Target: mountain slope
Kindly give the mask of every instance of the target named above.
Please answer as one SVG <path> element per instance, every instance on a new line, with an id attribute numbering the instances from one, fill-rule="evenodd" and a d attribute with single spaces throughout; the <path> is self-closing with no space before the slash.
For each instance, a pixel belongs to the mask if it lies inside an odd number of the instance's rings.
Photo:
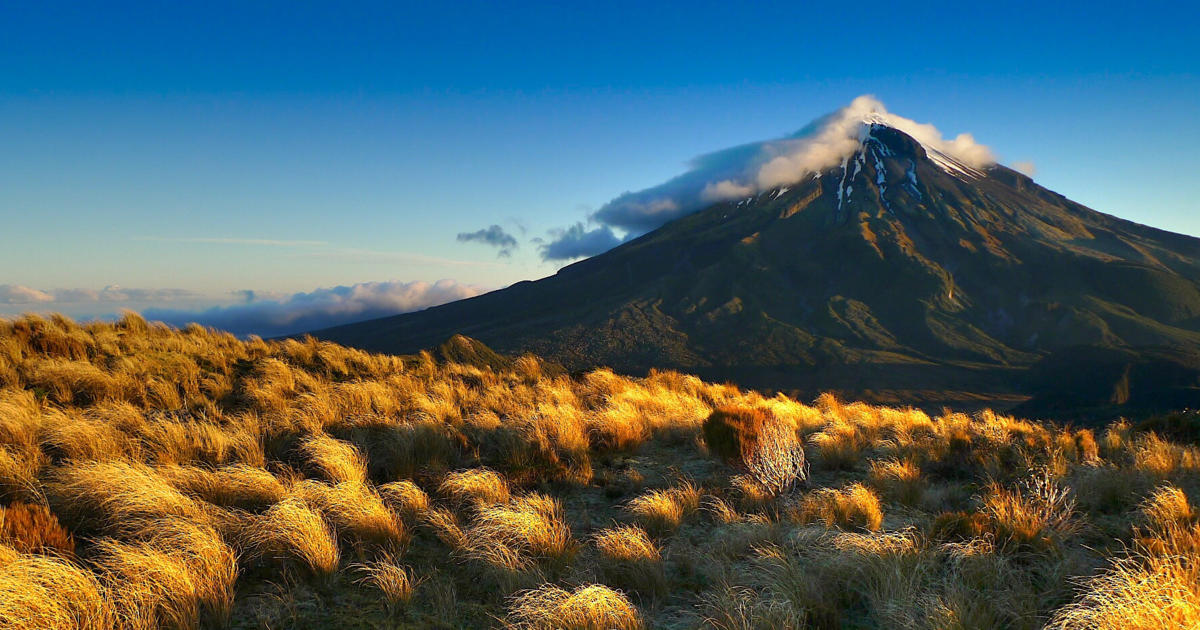
<path id="1" fill-rule="evenodd" d="M 1096 212 L 1037 185 L 1030 178 L 999 165 L 977 169 L 929 147 L 893 127 L 866 120 L 859 148 L 838 166 L 807 177 L 805 181 L 738 200 L 716 203 L 598 256 L 567 266 L 553 276 L 428 310 L 319 331 L 317 337 L 372 350 L 405 353 L 432 346 L 459 332 L 507 353 L 531 351 L 575 369 L 603 365 L 634 372 L 654 367 L 678 368 L 757 387 L 783 389 L 806 395 L 827 388 L 882 401 L 932 404 L 981 400 L 993 404 L 1018 401 L 1030 389 L 1026 369 L 1051 354 L 1079 346 L 1131 349 L 1148 346 L 1200 348 L 1200 239 L 1169 233 Z"/>

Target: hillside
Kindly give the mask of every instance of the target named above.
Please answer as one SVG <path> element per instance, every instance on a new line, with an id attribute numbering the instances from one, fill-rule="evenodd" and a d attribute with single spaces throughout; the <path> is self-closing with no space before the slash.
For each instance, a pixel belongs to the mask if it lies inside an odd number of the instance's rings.
<path id="1" fill-rule="evenodd" d="M 507 353 L 533 352 L 575 370 L 606 366 L 635 375 L 654 367 L 685 370 L 709 378 L 811 398 L 823 390 L 883 402 L 955 407 L 1011 406 L 1037 394 L 1022 410 L 1042 414 L 1078 403 L 1078 395 L 1032 367 L 1047 359 L 1052 367 L 1098 349 L 1124 351 L 1135 365 L 1165 347 L 1194 354 L 1200 347 L 1200 240 L 1117 219 L 1077 204 L 1000 165 L 976 168 L 961 164 L 887 125 L 867 122 L 858 151 L 840 165 L 795 184 L 704 208 L 607 252 L 566 267 L 553 276 L 423 311 L 318 331 L 317 337 L 373 351 L 409 353 L 434 346 L 454 334 L 465 334 Z M 1154 378 L 1135 378 L 1127 384 L 1136 399 L 1200 405 L 1200 362 L 1175 358 L 1167 362 L 1187 375 L 1165 392 Z M 1084 406 L 1122 410 L 1107 393 Z M 1070 369 L 1088 373 L 1091 364 L 1079 360 Z"/>
<path id="2" fill-rule="evenodd" d="M 0 627 L 7 628 L 673 628 L 1195 628 L 1200 618 L 1200 449 L 1119 423 L 1095 432 L 1029 422 L 987 411 L 931 417 L 918 410 L 844 402 L 825 394 L 811 404 L 658 370 L 636 379 L 597 369 L 574 377 L 549 373 L 535 356 L 505 357 L 463 338 L 443 350 L 477 364 L 371 354 L 315 340 L 247 341 L 196 326 L 176 331 L 131 315 L 117 323 L 80 326 L 62 317 L 0 321 Z M 1154 425 L 1174 435 L 1195 437 L 1195 418 L 1183 415 Z M 807 459 L 808 479 L 797 476 L 800 447 Z"/>

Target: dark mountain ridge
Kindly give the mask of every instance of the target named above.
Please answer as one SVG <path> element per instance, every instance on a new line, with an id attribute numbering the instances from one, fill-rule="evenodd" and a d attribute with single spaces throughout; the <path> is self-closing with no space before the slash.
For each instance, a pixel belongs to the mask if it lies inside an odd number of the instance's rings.
<path id="1" fill-rule="evenodd" d="M 742 199 L 713 204 L 605 253 L 565 267 L 553 276 L 419 312 L 317 331 L 314 336 L 371 350 L 404 353 L 435 346 L 456 333 L 475 338 L 503 353 L 534 352 L 576 370 L 601 365 L 633 373 L 660 366 L 806 396 L 825 390 L 891 403 L 1011 406 L 1032 394 L 1054 400 L 1054 384 L 1030 382 L 1044 372 L 1030 368 L 1055 355 L 1079 356 L 1078 347 L 1113 349 L 1136 356 L 1144 346 L 1200 350 L 1200 239 L 1158 230 L 1094 211 L 1040 186 L 1024 175 L 999 165 L 975 169 L 887 125 L 866 123 L 858 151 L 837 166 L 790 185 Z"/>

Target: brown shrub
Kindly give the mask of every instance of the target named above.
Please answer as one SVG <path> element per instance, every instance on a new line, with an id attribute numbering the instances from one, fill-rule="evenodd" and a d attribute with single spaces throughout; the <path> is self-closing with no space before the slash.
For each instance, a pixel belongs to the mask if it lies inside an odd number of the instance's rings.
<path id="1" fill-rule="evenodd" d="M 44 505 L 17 502 L 0 508 L 0 544 L 7 545 L 22 553 L 60 554 L 66 556 L 74 556 L 75 546 L 72 535 L 61 526 L 56 516 Z"/>

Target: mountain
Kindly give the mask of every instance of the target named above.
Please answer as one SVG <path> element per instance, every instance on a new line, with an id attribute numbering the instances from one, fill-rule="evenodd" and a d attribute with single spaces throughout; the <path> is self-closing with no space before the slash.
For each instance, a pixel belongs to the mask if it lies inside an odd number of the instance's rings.
<path id="1" fill-rule="evenodd" d="M 975 166 L 876 118 L 864 118 L 855 147 L 836 165 L 811 173 L 797 183 L 711 204 L 602 254 L 567 266 L 553 276 L 427 310 L 314 332 L 317 337 L 371 350 L 404 353 L 435 346 L 456 333 L 475 338 L 503 353 L 535 352 L 574 370 L 603 365 L 629 372 L 673 368 L 751 386 L 809 396 L 825 389 L 880 402 L 963 406 L 1024 404 L 1033 414 L 1068 401 L 1118 405 L 1140 395 L 1066 391 L 1091 372 L 1097 348 L 1135 364 L 1161 359 L 1163 347 L 1185 355 L 1200 351 L 1200 240 L 1141 225 L 1086 208 L 999 164 Z M 1174 402 L 1192 404 L 1200 367 L 1181 359 Z M 1101 398 L 1081 402 L 1076 394 Z M 1112 372 L 1112 359 L 1099 372 Z"/>

